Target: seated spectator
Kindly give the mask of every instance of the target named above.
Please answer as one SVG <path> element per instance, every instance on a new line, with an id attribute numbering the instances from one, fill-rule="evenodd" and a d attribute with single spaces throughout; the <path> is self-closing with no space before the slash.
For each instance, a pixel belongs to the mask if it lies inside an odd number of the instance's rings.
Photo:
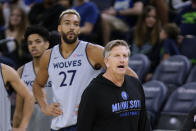
<path id="1" fill-rule="evenodd" d="M 61 5 L 57 3 L 56 4 L 56 0 L 43 0 L 43 2 L 41 3 L 37 3 L 33 5 L 29 13 L 29 20 L 31 25 L 41 25 L 48 29 L 50 31 L 57 30 L 58 20 L 58 18 L 62 11 L 64 11 L 66 8 Z"/>
<path id="2" fill-rule="evenodd" d="M 160 53 L 161 45 L 159 41 L 159 33 L 161 29 L 161 23 L 159 17 L 158 17 L 156 8 L 153 6 L 146 6 L 143 10 L 141 15 L 139 17 L 138 21 L 136 25 L 133 29 L 131 33 L 134 36 L 131 36 L 133 40 L 132 41 L 132 45 L 131 47 L 132 51 L 132 55 L 134 55 L 140 53 L 144 54 L 148 57 L 151 62 L 151 64 L 149 72 L 145 81 L 149 80 L 152 76 L 152 74 L 156 68 L 159 63 L 160 59 Z"/>
<path id="3" fill-rule="evenodd" d="M 189 113 L 185 121 L 184 122 L 183 127 L 182 125 L 181 131 L 196 131 L 196 108 L 193 108 Z"/>
<path id="4" fill-rule="evenodd" d="M 73 9 L 75 9 L 79 13 L 81 17 L 80 28 L 80 34 L 79 36 L 81 40 L 89 41 L 94 42 L 89 38 L 91 37 L 94 32 L 95 34 L 95 26 L 98 21 L 99 17 L 99 11 L 97 7 L 94 3 L 90 2 L 86 2 L 86 0 L 76 0 L 76 6 L 73 7 Z"/>
<path id="5" fill-rule="evenodd" d="M 145 6 L 150 5 L 154 6 L 157 10 L 157 15 L 162 17 L 158 18 L 160 19 L 162 25 L 164 25 L 168 23 L 168 6 L 167 1 L 169 0 L 143 0 Z"/>
<path id="6" fill-rule="evenodd" d="M 137 18 L 133 16 L 137 16 L 141 14 L 143 6 L 143 4 L 141 0 L 115 0 L 114 2 L 114 6 L 107 10 L 105 10 L 101 16 L 102 20 L 103 40 L 104 45 L 108 42 L 109 42 L 111 37 L 111 33 L 114 31 L 120 32 L 124 32 L 124 33 L 129 31 L 131 27 L 133 27 L 135 23 L 136 19 Z"/>
<path id="7" fill-rule="evenodd" d="M 134 55 L 140 53 L 147 55 L 151 62 L 153 69 L 157 64 L 158 66 L 159 60 L 160 62 L 159 55 L 160 48 L 159 39 L 160 25 L 160 21 L 157 15 L 157 13 L 155 7 L 151 6 L 146 6 L 143 11 L 133 31 L 133 36 L 132 51 L 132 55 Z"/>
<path id="8" fill-rule="evenodd" d="M 5 55 L 13 59 L 14 61 L 18 63 L 18 67 L 21 63 L 22 64 L 28 61 L 29 61 L 30 56 L 26 48 L 25 49 L 25 44 L 23 44 L 23 39 L 24 33 L 28 24 L 27 17 L 23 9 L 22 9 L 18 7 L 14 7 L 11 11 L 11 12 L 9 20 L 8 26 L 4 32 L 0 32 L 3 34 L 1 39 L 14 39 L 12 40 L 7 42 L 6 45 L 7 46 L 7 50 Z"/>
<path id="9" fill-rule="evenodd" d="M 196 14 L 195 16 L 196 12 L 196 0 L 191 0 L 191 4 L 184 6 L 177 16 L 175 20 L 176 24 L 180 27 L 182 35 L 192 35 L 196 36 Z"/>
<path id="10" fill-rule="evenodd" d="M 181 54 L 179 50 L 178 44 L 177 40 L 178 42 L 178 37 L 180 34 L 180 30 L 177 26 L 176 24 L 172 24 L 170 23 L 165 25 L 160 33 L 160 39 L 162 42 L 162 48 L 160 53 L 161 53 L 162 60 L 168 59 L 169 57 L 173 55 L 177 55 Z"/>
<path id="11" fill-rule="evenodd" d="M 169 15 L 169 20 L 170 22 L 174 22 L 175 19 L 177 14 L 181 11 L 182 7 L 186 6 L 184 5 L 189 5 L 190 3 L 190 1 L 188 0 L 187 1 L 183 0 L 167 0 L 166 3 L 167 1 L 169 12 L 168 11 Z"/>

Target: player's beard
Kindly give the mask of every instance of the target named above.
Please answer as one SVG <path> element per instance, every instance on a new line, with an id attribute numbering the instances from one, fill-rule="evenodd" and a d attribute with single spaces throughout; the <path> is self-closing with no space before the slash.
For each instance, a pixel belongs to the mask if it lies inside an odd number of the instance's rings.
<path id="1" fill-rule="evenodd" d="M 61 32 L 63 37 L 63 41 L 68 44 L 74 44 L 76 41 L 78 36 L 74 33 L 74 38 L 73 39 L 69 39 L 68 36 L 69 31 L 68 33 Z"/>

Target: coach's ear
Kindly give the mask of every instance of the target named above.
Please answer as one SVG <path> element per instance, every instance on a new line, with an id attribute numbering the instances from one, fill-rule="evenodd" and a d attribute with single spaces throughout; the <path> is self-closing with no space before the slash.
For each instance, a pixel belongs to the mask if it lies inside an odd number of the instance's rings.
<path id="1" fill-rule="evenodd" d="M 104 59 L 104 63 L 106 67 L 106 70 L 109 66 L 108 61 L 108 58 L 106 56 Z"/>

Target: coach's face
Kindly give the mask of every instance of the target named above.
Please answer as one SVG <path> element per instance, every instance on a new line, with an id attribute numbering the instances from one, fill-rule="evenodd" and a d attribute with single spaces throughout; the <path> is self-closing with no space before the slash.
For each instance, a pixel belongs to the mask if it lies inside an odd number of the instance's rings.
<path id="1" fill-rule="evenodd" d="M 128 67 L 128 59 L 129 55 L 128 51 L 129 52 L 127 48 L 124 46 L 120 45 L 120 46 L 113 47 L 108 58 L 104 58 L 104 61 L 106 65 L 107 69 L 108 70 L 113 73 L 119 75 L 124 75 Z"/>
<path id="2" fill-rule="evenodd" d="M 58 30 L 61 34 L 61 37 L 65 43 L 70 44 L 74 44 L 78 38 L 78 36 L 80 32 L 80 21 L 77 15 L 73 14 L 66 14 L 63 16 L 62 17 L 59 27 L 58 25 Z"/>

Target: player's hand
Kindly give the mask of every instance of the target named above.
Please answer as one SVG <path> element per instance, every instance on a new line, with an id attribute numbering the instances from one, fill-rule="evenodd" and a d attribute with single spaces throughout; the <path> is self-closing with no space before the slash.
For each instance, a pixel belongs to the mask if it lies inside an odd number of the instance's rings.
<path id="1" fill-rule="evenodd" d="M 47 108 L 43 110 L 44 114 L 48 116 L 55 116 L 56 117 L 63 114 L 63 112 L 61 108 L 60 109 L 60 104 L 58 103 L 52 103 L 52 104 L 47 107 Z"/>
<path id="2" fill-rule="evenodd" d="M 12 131 L 26 131 L 26 129 L 22 128 L 12 128 Z"/>

